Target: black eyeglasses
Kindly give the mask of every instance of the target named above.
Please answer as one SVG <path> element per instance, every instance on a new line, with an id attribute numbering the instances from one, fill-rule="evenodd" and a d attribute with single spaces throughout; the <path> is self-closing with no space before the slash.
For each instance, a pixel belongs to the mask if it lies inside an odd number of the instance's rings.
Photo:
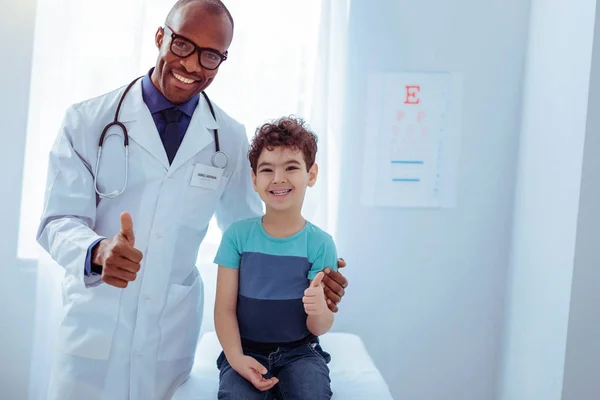
<path id="1" fill-rule="evenodd" d="M 170 28 L 170 27 L 165 26 L 165 31 L 168 29 L 171 33 L 170 51 L 177 56 L 183 58 L 187 58 L 195 52 L 197 52 L 200 65 L 207 70 L 214 70 L 218 68 L 222 62 L 227 59 L 227 51 L 224 55 L 215 49 L 207 48 L 203 48 L 198 46 L 190 40 L 176 33 Z"/>

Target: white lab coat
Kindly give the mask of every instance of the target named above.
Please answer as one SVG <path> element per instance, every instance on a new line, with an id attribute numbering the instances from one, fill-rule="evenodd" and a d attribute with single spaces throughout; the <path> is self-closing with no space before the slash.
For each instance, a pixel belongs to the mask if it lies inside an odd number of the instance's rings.
<path id="1" fill-rule="evenodd" d="M 100 135 L 105 125 L 113 120 L 116 106 L 124 88 L 70 107 L 50 154 L 44 211 L 38 233 L 38 241 L 65 270 L 63 286 L 64 314 L 57 337 L 57 353 L 49 385 L 49 399 L 72 400 L 118 399 L 145 400 L 169 398 L 190 373 L 202 318 L 203 286 L 195 265 L 199 246 L 206 233 L 209 222 L 215 212 L 221 230 L 240 219 L 260 215 L 263 207 L 252 187 L 247 157 L 248 143 L 244 128 L 215 105 L 217 122 L 213 119 L 205 100 L 201 97 L 178 153 L 170 166 L 154 122 L 142 98 L 140 80 L 126 96 L 119 119 L 127 127 L 129 135 L 129 166 L 127 190 L 115 199 L 100 199 L 95 193 L 93 175 Z M 135 247 L 144 252 L 141 267 L 136 280 L 125 289 L 115 288 L 83 274 L 88 246 L 99 237 L 113 237 L 120 229 L 120 213 L 130 211 L 134 221 Z M 97 186 L 104 192 L 120 189 L 124 181 L 124 151 L 122 136 L 113 135 L 105 140 Z M 192 173 L 196 164 L 212 165 L 211 158 L 215 150 L 213 128 L 218 128 L 221 149 L 227 154 L 229 161 L 217 189 L 213 190 L 190 185 Z"/>

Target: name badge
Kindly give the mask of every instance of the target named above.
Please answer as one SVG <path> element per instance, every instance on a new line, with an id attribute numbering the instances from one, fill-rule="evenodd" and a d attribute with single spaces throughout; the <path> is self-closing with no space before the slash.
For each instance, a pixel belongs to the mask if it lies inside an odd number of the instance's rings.
<path id="1" fill-rule="evenodd" d="M 218 188 L 223 173 L 223 169 L 201 164 L 196 164 L 192 175 L 190 184 L 191 186 L 200 187 L 208 189 L 215 190 Z"/>

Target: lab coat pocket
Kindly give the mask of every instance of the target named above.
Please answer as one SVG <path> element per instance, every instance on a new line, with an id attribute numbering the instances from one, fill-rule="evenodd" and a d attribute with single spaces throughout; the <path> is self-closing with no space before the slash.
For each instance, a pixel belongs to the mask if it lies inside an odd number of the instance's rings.
<path id="1" fill-rule="evenodd" d="M 213 187 L 208 187 L 200 185 L 197 181 L 193 179 L 196 165 L 189 165 L 186 177 L 187 182 L 185 190 L 183 192 L 183 204 L 182 204 L 180 220 L 182 224 L 192 227 L 200 231 L 206 228 L 212 217 L 215 211 L 219 198 L 228 179 L 225 175 L 221 176 L 218 184 Z"/>
<path id="2" fill-rule="evenodd" d="M 169 291 L 165 307 L 161 315 L 159 322 L 159 326 L 161 334 L 161 343 L 158 358 L 159 361 L 172 360 L 193 357 L 195 353 L 203 315 L 203 283 L 199 274 L 191 286 L 187 286 L 175 284 L 170 285 Z"/>
<path id="3" fill-rule="evenodd" d="M 61 352 L 80 357 L 102 360 L 108 359 L 112 346 L 118 317 L 122 290 L 106 284 L 101 284 L 96 287 L 87 288 L 73 276 L 66 276 L 63 287 L 65 306 L 65 315 L 61 322 L 57 339 L 57 348 Z"/>

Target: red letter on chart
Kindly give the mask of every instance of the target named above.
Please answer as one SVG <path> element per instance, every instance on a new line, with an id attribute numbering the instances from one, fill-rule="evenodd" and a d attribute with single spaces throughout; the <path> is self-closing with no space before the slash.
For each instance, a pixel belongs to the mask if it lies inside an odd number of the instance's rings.
<path id="1" fill-rule="evenodd" d="M 420 86 L 414 85 L 407 85 L 406 88 L 406 99 L 404 104 L 411 104 L 413 105 L 420 104 L 420 100 L 417 96 L 417 95 L 420 91 Z"/>

